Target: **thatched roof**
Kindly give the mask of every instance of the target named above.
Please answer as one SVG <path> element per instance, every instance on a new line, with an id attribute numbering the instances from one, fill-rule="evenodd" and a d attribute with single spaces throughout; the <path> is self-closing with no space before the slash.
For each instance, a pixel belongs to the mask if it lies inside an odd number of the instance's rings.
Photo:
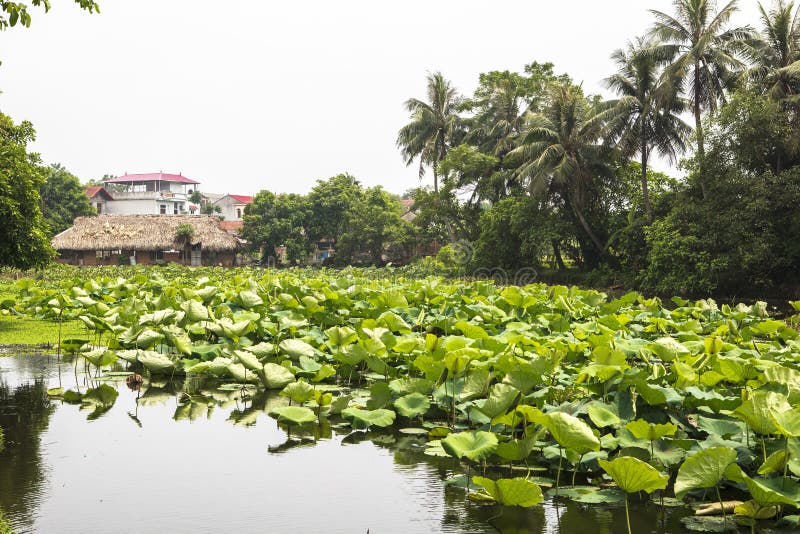
<path id="1" fill-rule="evenodd" d="M 220 227 L 219 217 L 204 215 L 100 215 L 76 218 L 72 227 L 57 235 L 52 240 L 53 247 L 58 250 L 92 251 L 97 250 L 135 250 L 146 251 L 169 250 L 183 246 L 176 239 L 176 232 L 179 225 L 188 224 L 194 228 L 194 234 L 190 240 L 190 245 L 200 244 L 204 250 L 225 251 L 236 249 L 238 243 L 236 239 Z"/>

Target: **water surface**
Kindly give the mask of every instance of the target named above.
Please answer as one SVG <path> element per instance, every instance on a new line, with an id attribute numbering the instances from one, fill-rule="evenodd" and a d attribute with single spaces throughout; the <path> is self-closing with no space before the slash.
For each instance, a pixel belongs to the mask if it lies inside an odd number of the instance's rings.
<path id="1" fill-rule="evenodd" d="M 466 500 L 463 490 L 445 485 L 445 479 L 461 472 L 455 460 L 424 455 L 424 439 L 392 432 L 350 433 L 349 427 L 324 425 L 300 435 L 291 435 L 266 413 L 272 408 L 286 403 L 286 399 L 264 391 L 219 388 L 220 383 L 208 379 L 147 381 L 139 392 L 130 390 L 123 379 L 96 381 L 53 356 L 0 357 L 0 424 L 6 433 L 6 450 L 0 454 L 0 506 L 18 533 L 169 532 L 179 533 L 260 532 L 394 533 L 425 532 L 613 533 L 626 531 L 623 507 L 548 502 L 528 510 L 477 505 Z M 677 532 L 684 509 L 668 509 L 662 523 L 657 506 L 634 501 L 630 516 L 636 532 Z M 83 406 L 48 399 L 47 388 L 62 387 L 83 392 L 104 383 L 119 393 L 109 406 Z"/>

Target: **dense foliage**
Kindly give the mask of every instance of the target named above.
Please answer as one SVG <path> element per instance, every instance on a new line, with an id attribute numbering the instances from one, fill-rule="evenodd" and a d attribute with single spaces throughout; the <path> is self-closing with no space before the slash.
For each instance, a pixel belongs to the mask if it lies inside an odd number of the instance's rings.
<path id="1" fill-rule="evenodd" d="M 271 406 L 270 413 L 285 427 L 305 431 L 324 422 L 354 430 L 394 428 L 420 438 L 427 454 L 458 457 L 466 471 L 479 470 L 485 475 L 467 481 L 467 492 L 476 500 L 510 506 L 534 506 L 543 500 L 542 487 L 564 498 L 593 503 L 623 502 L 627 492 L 655 492 L 685 498 L 721 500 L 720 493 L 745 497 L 735 511 L 737 523 L 752 524 L 800 506 L 800 426 L 800 378 L 798 316 L 786 321 L 771 318 L 764 304 L 719 307 L 712 299 L 692 302 L 675 298 L 668 306 L 633 292 L 612 300 L 598 291 L 539 284 L 500 288 L 489 282 L 454 282 L 439 278 L 386 277 L 391 271 L 241 270 L 125 267 L 84 271 L 82 275 L 17 281 L 18 297 L 4 304 L 9 311 L 58 320 L 79 319 L 86 327 L 85 339 L 62 339 L 62 350 L 78 354 L 97 374 L 120 359 L 146 375 L 207 375 L 232 383 L 226 387 L 278 389 L 286 403 Z M 116 395 L 98 404 L 97 393 L 54 390 L 51 395 L 102 410 Z M 509 477 L 515 466 L 527 466 L 527 477 Z M 612 479 L 617 488 L 601 489 Z M 531 469 L 548 476 L 530 477 Z"/>
<path id="2" fill-rule="evenodd" d="M 439 73 L 429 76 L 427 101 L 409 100 L 410 122 L 400 130 L 397 143 L 409 163 L 418 155 L 420 166 L 434 169 L 434 188 L 414 191 L 417 232 L 434 232 L 439 242 L 469 242 L 475 251 L 467 271 L 549 266 L 564 271 L 574 266 L 601 274 L 597 280 L 658 291 L 663 294 L 723 292 L 735 294 L 792 289 L 797 285 L 800 265 L 791 236 L 796 234 L 796 170 L 800 160 L 800 18 L 796 3 L 779 0 L 761 7 L 760 30 L 730 25 L 738 2 L 717 5 L 713 0 L 675 0 L 672 13 L 652 11 L 653 25 L 641 36 L 611 55 L 618 69 L 605 82 L 619 97 L 610 101 L 587 94 L 567 75 L 556 75 L 551 64 L 532 63 L 521 73 L 497 71 L 482 74 L 472 97 L 462 97 Z M 653 154 L 675 163 L 694 143 L 695 151 L 682 165 L 688 176 L 674 181 L 650 169 Z M 691 112 L 694 129 L 683 119 Z"/>
<path id="3" fill-rule="evenodd" d="M 48 169 L 47 178 L 40 188 L 41 208 L 44 220 L 48 227 L 50 235 L 55 235 L 72 226 L 74 219 L 79 216 L 93 215 L 97 212 L 91 205 L 85 191 L 85 187 L 81 184 L 79 179 L 62 166 L 58 164 L 53 164 Z"/>

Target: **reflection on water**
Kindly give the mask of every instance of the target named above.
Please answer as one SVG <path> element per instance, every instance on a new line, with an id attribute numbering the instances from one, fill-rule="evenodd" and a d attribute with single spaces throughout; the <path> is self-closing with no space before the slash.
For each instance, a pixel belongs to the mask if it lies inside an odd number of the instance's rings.
<path id="1" fill-rule="evenodd" d="M 263 390 L 239 388 L 205 379 L 150 381 L 137 391 L 126 388 L 124 376 L 102 382 L 89 380 L 68 363 L 57 364 L 53 357 L 30 356 L 0 359 L 0 423 L 6 431 L 7 450 L 0 454 L 0 506 L 18 532 L 368 532 L 408 532 L 611 533 L 625 530 L 624 508 L 547 503 L 528 509 L 471 505 L 460 488 L 445 487 L 444 480 L 460 471 L 454 460 L 423 455 L 425 439 L 417 436 L 383 432 L 354 432 L 336 420 L 302 431 L 281 427 L 266 413 L 288 400 Z M 636 532 L 662 532 L 653 507 L 633 505 L 631 512 Z M 46 389 L 60 386 L 80 393 L 49 401 Z M 668 516 L 665 531 L 678 531 L 679 513 Z"/>

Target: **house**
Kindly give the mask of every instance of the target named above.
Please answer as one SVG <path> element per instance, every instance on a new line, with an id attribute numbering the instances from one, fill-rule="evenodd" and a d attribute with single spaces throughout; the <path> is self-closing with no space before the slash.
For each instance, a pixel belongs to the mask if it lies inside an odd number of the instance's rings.
<path id="1" fill-rule="evenodd" d="M 97 214 L 102 214 L 107 212 L 107 203 L 113 200 L 113 196 L 102 186 L 90 186 L 86 188 L 85 192 L 90 201 L 91 205 L 96 209 Z"/>
<path id="2" fill-rule="evenodd" d="M 59 262 L 77 265 L 149 264 L 171 262 L 194 266 L 205 265 L 235 266 L 238 240 L 220 227 L 219 217 L 203 215 L 105 215 L 77 217 L 73 226 L 53 238 L 51 244 L 60 253 Z M 194 231 L 189 238 L 178 237 L 178 228 L 182 225 L 190 225 Z"/>
<path id="3" fill-rule="evenodd" d="M 188 198 L 200 183 L 179 174 L 171 174 L 160 172 L 145 174 L 126 174 L 112 179 L 104 180 L 105 188 L 101 188 L 109 198 L 103 197 L 103 213 L 123 215 L 148 214 L 159 215 L 176 215 L 190 213 L 192 208 Z M 101 193 L 92 190 L 91 194 L 97 195 Z M 97 202 L 93 201 L 93 205 L 97 206 Z M 93 189 L 89 188 L 86 195 Z"/>
<path id="4" fill-rule="evenodd" d="M 222 215 L 226 221 L 242 221 L 245 207 L 253 202 L 254 196 L 236 195 L 227 194 L 213 202 L 215 205 L 220 207 L 221 209 L 220 215 Z"/>

